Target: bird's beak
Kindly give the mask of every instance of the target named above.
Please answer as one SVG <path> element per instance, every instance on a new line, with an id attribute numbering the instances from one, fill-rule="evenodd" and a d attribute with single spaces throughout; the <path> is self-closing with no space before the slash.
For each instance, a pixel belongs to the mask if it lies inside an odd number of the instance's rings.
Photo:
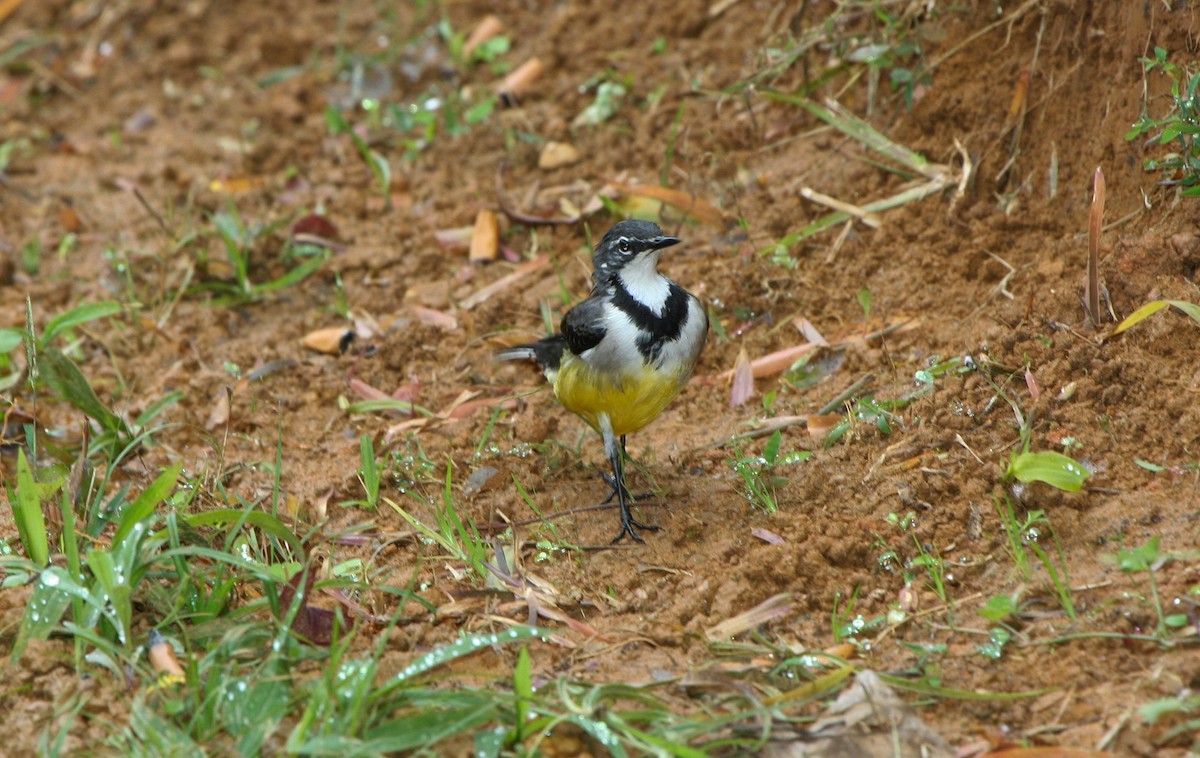
<path id="1" fill-rule="evenodd" d="M 681 240 L 677 238 L 665 236 L 659 236 L 650 240 L 652 249 L 660 249 L 672 246 L 678 244 Z"/>

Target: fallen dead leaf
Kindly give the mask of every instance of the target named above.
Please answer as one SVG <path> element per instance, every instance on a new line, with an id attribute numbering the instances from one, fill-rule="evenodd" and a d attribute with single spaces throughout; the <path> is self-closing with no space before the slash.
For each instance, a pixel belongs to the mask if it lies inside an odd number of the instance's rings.
<path id="1" fill-rule="evenodd" d="M 510 102 L 525 95 L 543 72 L 545 67 L 541 60 L 535 57 L 524 62 L 493 87 L 500 97 Z"/>
<path id="2" fill-rule="evenodd" d="M 462 308 L 469 310 L 484 302 L 496 294 L 506 289 L 549 263 L 550 258 L 549 254 L 544 254 L 518 267 L 509 274 L 475 292 L 460 302 Z"/>
<path id="3" fill-rule="evenodd" d="M 413 304 L 408 306 L 409 310 L 423 324 L 450 331 L 457 329 L 458 324 L 457 320 L 453 315 L 419 305 Z"/>
<path id="4" fill-rule="evenodd" d="M 744 344 L 739 351 L 733 371 L 733 380 L 731 384 L 729 407 L 733 408 L 743 406 L 754 394 L 754 376 L 749 355 Z"/>
<path id="5" fill-rule="evenodd" d="M 538 159 L 538 167 L 544 170 L 550 170 L 578 163 L 581 157 L 579 152 L 572 144 L 553 141 L 549 141 L 543 146 Z"/>
<path id="6" fill-rule="evenodd" d="M 463 226 L 454 228 L 435 230 L 434 235 L 435 241 L 444 249 L 450 252 L 467 252 L 470 248 L 474 226 Z"/>
<path id="7" fill-rule="evenodd" d="M 474 28 L 462 48 L 462 55 L 464 59 L 469 59 L 474 50 L 489 40 L 501 34 L 504 30 L 504 24 L 496 15 L 488 14 Z"/>
<path id="8" fill-rule="evenodd" d="M 649 198 L 663 202 L 700 221 L 723 229 L 727 224 L 726 216 L 721 211 L 695 195 L 670 188 L 653 185 L 632 185 L 605 178 L 608 184 L 626 194 Z"/>
<path id="9" fill-rule="evenodd" d="M 481 209 L 477 214 L 472 233 L 469 249 L 469 260 L 473 263 L 489 263 L 496 260 L 499 249 L 499 229 L 498 218 L 493 211 L 486 209 Z"/>
<path id="10" fill-rule="evenodd" d="M 151 630 L 147 653 L 147 657 L 153 670 L 157 673 L 181 677 L 185 676 L 185 671 L 178 661 L 172 646 L 157 630 Z"/>
<path id="11" fill-rule="evenodd" d="M 339 355 L 344 353 L 354 338 L 354 331 L 343 327 L 332 327 L 312 331 L 303 338 L 303 345 L 310 350 L 331 355 Z"/>

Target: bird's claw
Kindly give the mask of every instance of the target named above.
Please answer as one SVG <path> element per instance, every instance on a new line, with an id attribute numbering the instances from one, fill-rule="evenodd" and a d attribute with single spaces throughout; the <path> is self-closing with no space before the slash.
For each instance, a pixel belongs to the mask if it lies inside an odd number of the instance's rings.
<path id="1" fill-rule="evenodd" d="M 601 472 L 601 476 L 604 482 L 609 485 L 610 489 L 609 495 L 602 503 L 607 504 L 611 502 L 617 497 L 618 491 L 618 486 L 614 477 L 610 474 L 606 472 Z M 650 499 L 656 496 L 654 492 L 647 492 L 635 494 L 630 493 L 628 489 L 624 489 L 624 495 L 627 500 L 636 502 Z"/>

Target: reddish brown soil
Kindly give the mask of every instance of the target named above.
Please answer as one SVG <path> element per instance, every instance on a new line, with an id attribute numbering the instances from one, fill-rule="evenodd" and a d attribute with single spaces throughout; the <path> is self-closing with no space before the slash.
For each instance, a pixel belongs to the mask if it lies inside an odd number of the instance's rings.
<path id="1" fill-rule="evenodd" d="M 1162 313 L 1101 346 L 1084 325 L 1081 306 L 1092 170 L 1103 167 L 1108 190 L 1101 270 L 1119 318 L 1153 297 L 1198 301 L 1200 203 L 1155 185 L 1142 144 L 1123 139 L 1147 97 L 1163 112 L 1164 79 L 1144 76 L 1137 58 L 1158 45 L 1187 60 L 1199 48 L 1197 9 L 1190 2 L 1029 2 L 1010 8 L 979 1 L 908 18 L 930 76 L 908 110 L 884 79 L 870 102 L 867 77 L 835 76 L 815 94 L 834 97 L 899 143 L 960 171 L 959 142 L 975 168 L 960 198 L 952 190 L 882 213 L 879 229 L 856 224 L 834 252 L 839 226 L 794 248 L 794 269 L 758 253 L 826 212 L 799 195 L 804 187 L 861 205 L 897 192 L 902 180 L 862 159 L 861 146 L 762 91 L 795 92 L 837 60 L 824 44 L 752 89 L 736 88 L 769 64 L 764 51 L 819 25 L 833 4 L 737 2 L 713 19 L 706 0 L 680 1 L 669 14 L 649 3 L 498 4 L 514 44 L 504 61 L 541 57 L 547 71 L 525 97 L 459 138 L 441 134 L 410 163 L 383 129 L 369 134 L 395 171 L 390 211 L 350 140 L 328 134 L 324 105 L 346 94 L 333 66 L 337 46 L 375 55 L 393 78 L 382 98 L 407 103 L 431 86 L 485 88 L 496 78 L 485 66 L 453 69 L 436 37 L 403 45 L 426 26 L 404 3 L 381 15 L 364 4 L 165 2 L 148 11 L 135 4 L 36 1 L 0 23 L 0 52 L 37 31 L 50 40 L 0 76 L 0 141 L 23 138 L 0 188 L 0 326 L 22 326 L 27 294 L 40 322 L 78 302 L 111 298 L 141 302 L 123 318 L 85 328 L 83 368 L 106 400 L 131 417 L 173 389 L 187 394 L 164 418 L 172 424 L 124 472 L 138 483 L 181 456 L 189 472 L 251 500 L 270 494 L 276 440 L 283 436 L 283 488 L 308 520 L 331 491 L 328 533 L 366 521 L 383 534 L 407 531 L 390 507 L 371 513 L 332 504 L 357 495 L 358 435 L 371 434 L 386 451 L 422 450 L 441 469 L 452 459 L 458 484 L 483 465 L 500 470 L 482 491 L 459 500 L 475 523 L 535 518 L 512 481 L 518 480 L 544 515 L 600 500 L 600 443 L 583 423 L 558 407 L 533 368 L 490 361 L 509 329 L 541 334 L 540 302 L 559 313 L 562 289 L 576 299 L 587 290 L 587 247 L 613 220 L 601 213 L 585 223 L 535 228 L 508 221 L 503 244 L 523 256 L 549 252 L 553 262 L 470 309 L 461 302 L 521 264 L 474 265 L 435 243 L 434 231 L 471 224 L 479 208 L 497 207 L 496 174 L 501 163 L 511 202 L 539 214 L 562 214 L 553 203 L 530 203 L 533 190 L 587 183 L 578 204 L 610 178 L 670 185 L 714 204 L 745 227 L 666 223 L 686 243 L 666 254 L 663 269 L 710 304 L 725 334 L 711 334 L 694 382 L 656 424 L 630 439 L 635 491 L 652 483 L 665 503 L 641 511 L 661 528 L 642 545 L 523 559 L 610 641 L 597 643 L 564 628 L 575 649 L 540 648 L 540 670 L 601 681 L 642 682 L 711 664 L 704 630 L 779 593 L 793 593 L 794 611 L 762 628 L 765 638 L 804 649 L 832 645 L 831 613 L 857 592 L 856 612 L 872 619 L 898 602 L 904 573 L 879 561 L 887 546 L 908 561 L 918 541 L 941 552 L 953 609 L 943 607 L 918 569 L 920 615 L 862 647 L 861 664 L 885 672 L 911 668 L 917 657 L 897 641 L 949 644 L 939 661 L 945 687 L 996 692 L 1059 688 L 1045 697 L 1012 701 L 937 699 L 921 716 L 956 746 L 998 733 L 1043 744 L 1108 748 L 1116 754 L 1166 755 L 1191 743 L 1154 746 L 1170 723 L 1148 727 L 1131 709 L 1200 684 L 1195 652 L 1114 638 L 1041 644 L 1062 634 L 1153 631 L 1145 575 L 1125 575 L 1099 556 L 1161 536 L 1164 552 L 1196 546 L 1200 447 L 1200 330 L 1178 313 Z M 213 235 L 179 249 L 129 190 L 133 184 L 171 230 L 212 231 L 209 215 L 232 201 L 246 221 L 269 224 L 321 205 L 346 247 L 310 280 L 240 307 L 214 307 L 204 294 L 173 299 L 180 285 L 222 275 L 220 266 L 197 267 L 198 255 L 222 256 Z M 812 459 L 785 470 L 774 516 L 752 507 L 720 441 L 762 418 L 761 396 L 776 391 L 775 415 L 811 414 L 868 372 L 877 398 L 898 398 L 936 358 L 966 356 L 1017 370 L 948 376 L 894 420 L 890 436 L 863 422 L 828 450 L 799 424 L 784 432 L 783 450 L 813 450 Z M 1032 450 L 1067 450 L 1096 471 L 1078 495 L 1031 484 L 1017 509 L 1045 509 L 1066 560 L 1080 621 L 1063 615 L 1044 572 L 1018 588 L 994 502 L 1020 431 L 1014 407 L 1032 422 Z M 728 371 L 743 348 L 752 359 L 805 341 L 790 322 L 802 315 L 829 339 L 863 330 L 859 290 L 870 289 L 872 322 L 910 322 L 888 337 L 845 347 L 818 383 L 800 390 L 765 377 L 748 406 L 729 408 Z M 82 686 L 71 672 L 68 645 L 39 646 L 2 689 L 4 734 L 32 738 Z M 388 392 L 418 382 L 420 404 L 441 412 L 465 391 L 481 399 L 522 398 L 489 429 L 490 409 L 400 432 L 401 418 L 343 413 L 350 375 Z M 432 552 L 405 541 L 374 556 L 372 582 L 405 584 L 416 570 L 437 605 L 465 584 Z M 990 596 L 1021 591 L 1024 636 L 995 661 L 974 653 L 988 622 L 975 612 Z M 519 536 L 603 547 L 617 530 L 614 511 L 586 511 L 518 529 Z M 305 350 L 300 339 L 314 329 L 347 324 L 334 311 L 339 276 L 352 313 L 382 327 L 337 358 Z M 482 621 L 482 606 L 401 627 L 390 665 Z M 598 129 L 569 126 L 591 97 L 580 85 L 610 68 L 631 90 L 617 117 Z M 1195 560 L 1166 562 L 1157 573 L 1167 603 L 1198 585 Z M 1014 151 L 1010 100 L 1024 70 L 1032 73 L 1015 166 L 998 179 Z M 547 172 L 536 167 L 541 140 L 572 142 L 583 159 Z M 108 708 L 124 719 L 122 702 L 91 698 L 73 739 L 84 745 Z M 254 278 L 278 276 L 282 230 L 255 247 Z M 456 29 L 468 29 L 496 3 L 455 2 L 444 9 Z M 874 26 L 867 7 L 832 26 L 829 35 L 848 41 Z M 65 407 L 38 406 L 46 425 L 77 436 L 81 421 Z M 237 387 L 226 365 L 247 371 L 281 358 L 296 364 Z M 453 332 L 418 322 L 412 302 L 455 315 Z M 205 428 L 222 394 L 234 385 L 229 421 Z M 20 252 L 33 240 L 43 249 L 39 272 L 26 273 Z M 429 514 L 389 480 L 383 493 L 421 516 Z M 5 600 L 2 630 L 10 638 L 22 604 Z M 885 518 L 915 512 L 915 540 Z M 308 66 L 279 84 L 255 84 L 286 66 Z M 79 246 L 62 258 L 54 253 L 66 231 L 77 231 Z M 439 470 L 416 488 L 437 498 Z M 753 536 L 756 527 L 783 538 L 777 546 Z M 1169 467 L 1151 474 L 1135 458 Z M 354 552 L 325 546 L 337 561 Z M 395 613 L 381 593 L 376 611 Z"/>

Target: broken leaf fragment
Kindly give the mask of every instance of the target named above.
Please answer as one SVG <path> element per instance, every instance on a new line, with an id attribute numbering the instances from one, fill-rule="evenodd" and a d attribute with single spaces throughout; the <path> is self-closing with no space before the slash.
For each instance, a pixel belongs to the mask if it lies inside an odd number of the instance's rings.
<path id="1" fill-rule="evenodd" d="M 489 263 L 497 259 L 499 248 L 499 225 L 497 216 L 492 210 L 482 209 L 477 214 L 471 238 L 469 252 L 469 260 L 473 263 Z"/>
<path id="2" fill-rule="evenodd" d="M 331 355 L 339 355 L 345 352 L 354 338 L 353 330 L 342 327 L 332 327 L 312 331 L 303 338 L 303 343 L 306 348 L 318 352 Z"/>
<path id="3" fill-rule="evenodd" d="M 550 141 L 543 146 L 538 159 L 538 167 L 544 170 L 550 170 L 578 163 L 581 157 L 579 151 L 571 144 L 562 142 Z"/>

